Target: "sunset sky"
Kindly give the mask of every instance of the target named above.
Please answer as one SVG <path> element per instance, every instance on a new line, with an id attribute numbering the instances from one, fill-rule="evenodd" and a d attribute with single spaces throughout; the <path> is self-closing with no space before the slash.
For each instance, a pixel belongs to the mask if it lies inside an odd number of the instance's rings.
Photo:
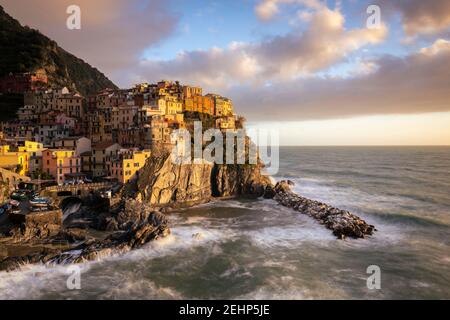
<path id="1" fill-rule="evenodd" d="M 246 116 L 250 125 L 280 129 L 281 144 L 292 145 L 450 145 L 450 0 L 354 0 L 330 1 L 308 0 L 126 0 L 0 0 L 4 10 L 24 24 L 36 28 L 59 43 L 62 47 L 96 67 L 121 87 L 129 87 L 138 82 L 155 82 L 162 79 L 179 80 L 183 83 L 203 86 L 207 92 L 220 93 L 233 99 L 237 112 Z M 73 4 L 80 5 L 82 14 L 82 30 L 67 30 L 66 25 L 66 7 Z M 381 25 L 377 28 L 367 29 L 367 6 L 377 4 L 381 10 Z"/>

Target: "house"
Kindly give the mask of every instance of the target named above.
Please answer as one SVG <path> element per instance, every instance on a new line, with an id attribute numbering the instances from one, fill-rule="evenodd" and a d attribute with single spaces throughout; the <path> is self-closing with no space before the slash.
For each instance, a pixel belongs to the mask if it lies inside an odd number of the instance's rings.
<path id="1" fill-rule="evenodd" d="M 214 115 L 218 117 L 227 116 L 232 116 L 234 112 L 234 110 L 232 100 L 222 96 L 214 94 L 208 94 L 207 96 L 213 97 L 214 101 Z"/>
<path id="2" fill-rule="evenodd" d="M 70 131 L 68 126 L 59 124 L 49 123 L 44 123 L 36 126 L 36 140 L 42 143 L 46 146 L 51 146 L 53 141 L 59 139 L 66 138 L 70 136 Z"/>
<path id="3" fill-rule="evenodd" d="M 25 140 L 26 141 L 18 141 L 17 143 L 19 152 L 24 152 L 28 153 L 29 157 L 28 158 L 28 169 L 30 173 L 34 173 L 33 172 L 42 170 L 42 153 L 45 149 L 42 143 L 37 142 L 33 141 L 29 141 Z"/>
<path id="4" fill-rule="evenodd" d="M 66 175 L 71 175 L 81 173 L 81 160 L 80 156 L 76 154 L 74 150 L 68 149 L 47 149 L 43 151 L 42 161 L 42 165 L 43 171 L 52 176 L 53 176 L 57 183 L 60 184 L 64 183 L 66 180 Z"/>
<path id="5" fill-rule="evenodd" d="M 106 176 L 109 172 L 108 164 L 114 156 L 116 156 L 119 151 L 122 147 L 117 143 L 110 141 L 106 142 L 101 142 L 93 145 L 92 150 L 92 171 L 93 177 L 101 177 Z"/>
<path id="6" fill-rule="evenodd" d="M 90 152 L 92 147 L 91 144 L 91 140 L 85 137 L 66 137 L 68 138 L 63 138 L 55 140 L 52 145 L 53 148 L 60 148 L 65 149 L 63 148 L 74 150 L 77 155 L 80 155 L 87 152 Z"/>
<path id="7" fill-rule="evenodd" d="M 28 174 L 29 170 L 29 154 L 26 152 L 13 151 L 9 151 L 9 147 L 3 146 L 0 150 L 0 167 L 5 169 L 10 170 L 20 175 L 24 175 Z"/>
<path id="8" fill-rule="evenodd" d="M 38 115 L 36 113 L 36 106 L 34 105 L 26 105 L 18 109 L 17 114 L 19 121 L 34 121 L 38 119 Z"/>
<path id="9" fill-rule="evenodd" d="M 218 117 L 216 120 L 216 128 L 223 129 L 235 129 L 236 127 L 236 120 L 234 116 L 221 116 L 223 117 Z"/>
<path id="10" fill-rule="evenodd" d="M 140 170 L 145 166 L 147 160 L 151 154 L 150 150 L 145 150 L 141 151 L 134 149 L 123 149 L 118 152 L 116 156 L 111 159 L 109 167 L 109 175 L 115 178 L 122 183 L 127 183 L 131 180 L 135 179 L 139 177 Z"/>

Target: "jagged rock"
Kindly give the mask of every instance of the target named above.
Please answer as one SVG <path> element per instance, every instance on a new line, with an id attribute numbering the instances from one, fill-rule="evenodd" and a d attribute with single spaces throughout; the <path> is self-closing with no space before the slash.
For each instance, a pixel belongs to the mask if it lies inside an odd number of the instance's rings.
<path id="1" fill-rule="evenodd" d="M 251 165 L 247 164 L 243 165 L 236 165 L 216 164 L 213 170 L 211 179 L 213 196 L 218 197 L 243 196 L 256 197 L 260 197 L 264 195 L 267 186 L 271 184 L 270 178 L 261 174 L 261 165 Z"/>
<path id="2" fill-rule="evenodd" d="M 137 193 L 135 197 L 139 198 L 144 202 L 157 207 L 172 206 L 188 206 L 208 202 L 211 196 L 211 186 L 210 181 L 213 164 L 206 162 L 199 164 L 190 164 L 178 165 L 173 163 L 170 155 L 166 154 L 151 157 L 142 171 L 137 182 Z"/>
<path id="3" fill-rule="evenodd" d="M 112 217 L 106 219 L 105 231 L 118 231 L 119 229 L 118 223 L 116 219 Z"/>
<path id="4" fill-rule="evenodd" d="M 272 184 L 268 185 L 267 185 L 264 191 L 263 197 L 266 199 L 273 199 L 275 197 L 276 193 L 276 192 Z"/>
<path id="5" fill-rule="evenodd" d="M 51 210 L 53 211 L 48 211 L 36 213 L 11 215 L 10 220 L 14 223 L 9 231 L 9 236 L 13 237 L 15 240 L 24 242 L 29 241 L 46 239 L 58 235 L 61 230 L 62 224 L 62 210 Z"/>
<path id="6" fill-rule="evenodd" d="M 374 226 L 368 224 L 357 216 L 347 211 L 341 210 L 320 202 L 307 199 L 298 195 L 291 191 L 289 181 L 279 181 L 274 188 L 276 194 L 274 198 L 276 201 L 285 206 L 312 217 L 331 230 L 332 230 L 334 235 L 341 239 L 345 239 L 346 237 L 359 238 L 363 238 L 367 235 L 372 235 L 376 230 Z"/>
<path id="7" fill-rule="evenodd" d="M 77 242 L 78 241 L 82 241 L 86 240 L 87 236 L 87 233 L 86 229 L 72 228 L 71 229 L 67 229 L 60 232 L 60 234 L 56 237 L 57 241 L 58 239 L 65 240 L 71 243 Z"/>
<path id="8" fill-rule="evenodd" d="M 170 232 L 168 225 L 168 221 L 164 214 L 157 212 L 152 212 L 144 222 L 131 228 L 129 231 L 115 233 L 103 240 L 89 240 L 78 246 L 66 251 L 45 249 L 38 253 L 19 257 L 10 257 L 0 261 L 0 270 L 11 271 L 25 264 L 42 262 L 43 263 L 52 263 L 56 264 L 69 263 L 81 263 L 86 261 L 93 260 L 103 256 L 122 253 L 138 248 L 153 240 L 167 236 Z"/>

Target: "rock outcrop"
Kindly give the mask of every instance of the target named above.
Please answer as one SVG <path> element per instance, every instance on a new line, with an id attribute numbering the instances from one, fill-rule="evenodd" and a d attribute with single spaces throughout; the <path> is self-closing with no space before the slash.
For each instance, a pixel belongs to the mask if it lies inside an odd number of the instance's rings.
<path id="1" fill-rule="evenodd" d="M 229 197 L 238 196 L 259 197 L 263 195 L 266 187 L 271 184 L 269 177 L 262 175 L 261 170 L 262 165 L 248 165 L 250 164 L 238 165 L 214 164 L 208 162 L 178 165 L 173 163 L 170 155 L 166 154 L 151 157 L 140 174 L 136 186 L 136 198 L 155 207 L 177 207 L 190 206 L 210 201 L 212 197 Z"/>
<path id="2" fill-rule="evenodd" d="M 135 225 L 125 232 L 117 232 L 109 236 L 103 240 L 96 240 L 92 239 L 70 249 L 65 251 L 49 248 L 45 248 L 40 252 L 29 255 L 16 257 L 8 257 L 0 262 L 0 270 L 11 271 L 25 264 L 36 263 L 62 264 L 69 263 L 81 263 L 87 261 L 95 260 L 101 257 L 116 254 L 124 253 L 133 249 L 139 248 L 149 242 L 158 238 L 167 236 L 170 232 L 167 219 L 164 214 L 157 212 L 152 212 L 146 219 L 139 224 Z"/>
<path id="3" fill-rule="evenodd" d="M 10 214 L 9 218 L 14 224 L 12 228 L 9 232 L 9 236 L 13 237 L 17 241 L 25 242 L 46 239 L 57 235 L 60 233 L 62 226 L 62 211 L 58 209 L 53 210 L 28 214 Z"/>
<path id="4" fill-rule="evenodd" d="M 282 205 L 293 209 L 301 213 L 308 215 L 318 221 L 329 229 L 332 230 L 334 235 L 341 239 L 345 239 L 346 237 L 357 238 L 363 238 L 368 235 L 372 235 L 376 230 L 374 226 L 368 224 L 357 216 L 347 211 L 338 209 L 323 203 L 302 197 L 292 192 L 290 186 L 292 183 L 288 181 L 282 181 L 277 183 L 273 190 L 270 186 L 266 191 L 267 197 L 270 198 L 269 195 L 273 195 L 273 199 Z"/>
<path id="5" fill-rule="evenodd" d="M 251 197 L 263 197 L 266 187 L 271 185 L 270 177 L 262 175 L 261 170 L 262 168 L 260 164 L 256 165 L 251 165 L 247 164 L 241 165 L 230 165 L 216 164 L 213 169 L 211 178 L 212 188 L 212 195 L 216 197 L 244 196 Z"/>
<path id="6" fill-rule="evenodd" d="M 178 165 L 173 163 L 171 157 L 167 154 L 157 156 L 154 156 L 149 160 L 139 176 L 137 183 L 137 189 L 136 198 L 141 200 L 155 207 L 161 207 L 172 206 L 176 207 L 189 206 L 210 201 L 211 195 L 211 187 L 210 180 L 213 164 L 206 162 L 199 164 L 190 164 Z"/>

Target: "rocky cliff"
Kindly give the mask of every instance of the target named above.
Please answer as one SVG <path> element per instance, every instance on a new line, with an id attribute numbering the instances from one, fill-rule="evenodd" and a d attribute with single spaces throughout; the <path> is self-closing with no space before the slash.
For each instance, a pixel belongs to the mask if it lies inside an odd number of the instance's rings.
<path id="1" fill-rule="evenodd" d="M 272 184 L 268 176 L 264 176 L 261 172 L 262 168 L 262 164 L 252 165 L 247 164 L 243 165 L 215 165 L 213 168 L 211 176 L 211 183 L 212 195 L 215 197 L 243 196 L 248 197 L 260 197 L 264 195 L 266 187 Z"/>
<path id="2" fill-rule="evenodd" d="M 178 165 L 174 164 L 168 154 L 151 157 L 142 171 L 136 183 L 136 198 L 156 207 L 162 207 L 169 206 L 174 207 L 189 206 L 210 201 L 212 197 L 231 197 L 235 196 L 258 197 L 263 195 L 266 186 L 271 184 L 269 178 L 261 174 L 261 165 L 219 165 L 206 162 L 199 164 L 192 164 Z"/>
<path id="3" fill-rule="evenodd" d="M 172 162 L 169 153 L 151 157 L 142 171 L 137 182 L 137 189 L 136 198 L 144 201 L 153 206 L 159 207 L 172 206 L 189 206 L 209 201 L 211 197 L 211 175 L 213 164 L 205 162 L 201 164 L 177 165 Z"/>

